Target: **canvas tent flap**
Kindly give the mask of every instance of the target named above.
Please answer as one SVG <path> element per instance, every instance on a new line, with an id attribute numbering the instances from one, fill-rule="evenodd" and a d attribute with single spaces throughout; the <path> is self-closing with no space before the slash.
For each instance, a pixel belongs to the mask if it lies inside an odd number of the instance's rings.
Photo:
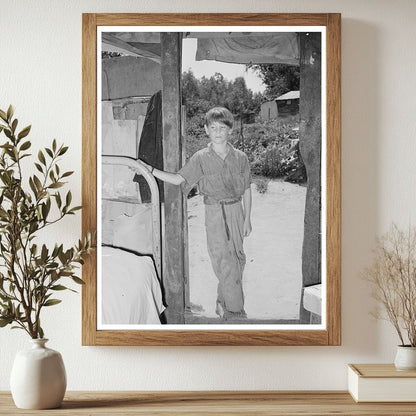
<path id="1" fill-rule="evenodd" d="M 293 32 L 283 33 L 274 33 L 266 35 L 255 35 L 251 34 L 246 36 L 236 37 L 212 38 L 198 38 L 196 60 L 214 60 L 231 63 L 247 64 L 252 63 L 282 63 L 292 65 L 299 65 L 299 46 L 297 34 Z"/>
<path id="2" fill-rule="evenodd" d="M 122 56 L 122 57 L 103 59 L 102 63 L 102 100 L 112 100 L 129 97 L 151 96 L 161 88 L 162 82 L 160 65 L 152 60 L 130 56 Z"/>

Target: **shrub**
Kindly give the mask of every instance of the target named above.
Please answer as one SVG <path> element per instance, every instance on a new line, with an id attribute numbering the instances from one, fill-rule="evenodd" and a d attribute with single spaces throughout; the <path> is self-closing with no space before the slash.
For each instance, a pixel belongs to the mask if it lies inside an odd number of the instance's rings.
<path id="1" fill-rule="evenodd" d="M 270 180 L 267 179 L 262 177 L 257 177 L 254 179 L 254 183 L 256 187 L 256 189 L 260 194 L 264 194 L 266 193 L 268 189 L 268 185 Z"/>

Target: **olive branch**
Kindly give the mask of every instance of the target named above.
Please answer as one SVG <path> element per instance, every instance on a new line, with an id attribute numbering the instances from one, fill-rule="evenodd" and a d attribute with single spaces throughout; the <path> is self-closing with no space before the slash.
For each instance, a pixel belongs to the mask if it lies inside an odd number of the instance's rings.
<path id="1" fill-rule="evenodd" d="M 36 173 L 30 176 L 26 185 L 23 180 L 21 160 L 32 155 L 27 152 L 31 147 L 31 142 L 25 139 L 30 132 L 31 126 L 25 127 L 17 133 L 18 119 L 13 117 L 14 108 L 10 105 L 7 111 L 0 110 L 0 132 L 6 136 L 5 142 L 0 145 L 0 328 L 14 323 L 12 327 L 25 330 L 32 338 L 44 338 L 44 332 L 41 326 L 40 316 L 42 308 L 58 304 L 62 301 L 52 297 L 55 292 L 66 290 L 74 291 L 60 282 L 64 278 L 68 278 L 78 284 L 85 283 L 76 274 L 83 262 L 83 258 L 93 250 L 93 238 L 90 232 L 73 247 L 66 249 L 58 243 L 51 249 L 44 244 L 36 244 L 40 231 L 60 221 L 67 215 L 74 215 L 82 206 L 72 206 L 72 195 L 70 190 L 62 194 L 60 189 L 66 185 L 65 179 L 72 175 L 73 171 L 61 172 L 58 163 L 60 159 L 67 151 L 68 147 L 58 144 L 54 138 L 50 148 L 39 150 L 35 163 Z"/>

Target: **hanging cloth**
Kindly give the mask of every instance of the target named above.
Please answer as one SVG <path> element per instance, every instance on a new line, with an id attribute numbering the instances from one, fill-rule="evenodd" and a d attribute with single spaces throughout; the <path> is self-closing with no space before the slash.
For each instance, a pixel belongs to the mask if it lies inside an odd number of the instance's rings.
<path id="1" fill-rule="evenodd" d="M 162 95 L 160 90 L 151 97 L 147 108 L 146 115 L 141 134 L 138 153 L 138 158 L 158 169 L 163 170 L 163 147 L 162 143 L 163 139 L 162 110 Z M 139 183 L 142 202 L 151 202 L 151 196 L 150 189 L 145 179 L 140 175 L 135 175 L 133 180 Z M 163 182 L 157 179 L 159 189 L 160 201 L 163 202 Z"/>
<path id="2" fill-rule="evenodd" d="M 196 60 L 214 60 L 231 63 L 245 64 L 254 63 L 282 63 L 292 65 L 299 65 L 299 46 L 297 32 L 279 32 L 275 33 L 256 35 L 252 33 L 246 36 L 233 37 L 211 38 L 198 38 L 197 47 Z"/>

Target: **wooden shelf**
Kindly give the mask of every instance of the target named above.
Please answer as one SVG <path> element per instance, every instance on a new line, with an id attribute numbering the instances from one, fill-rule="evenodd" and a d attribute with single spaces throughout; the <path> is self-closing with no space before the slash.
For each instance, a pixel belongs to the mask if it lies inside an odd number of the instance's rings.
<path id="1" fill-rule="evenodd" d="M 356 403 L 347 392 L 331 391 L 315 391 L 277 392 L 273 391 L 205 392 L 196 392 L 176 391 L 174 392 L 67 392 L 62 407 L 58 409 L 43 411 L 17 409 L 14 405 L 10 392 L 0 392 L 0 415 L 34 415 L 45 414 L 49 416 L 62 415 L 115 415 L 119 416 L 136 415 L 167 415 L 172 416 L 195 415 L 249 415 L 280 416 L 307 415 L 322 416 L 335 414 L 339 415 L 386 416 L 415 415 L 415 403 Z"/>

